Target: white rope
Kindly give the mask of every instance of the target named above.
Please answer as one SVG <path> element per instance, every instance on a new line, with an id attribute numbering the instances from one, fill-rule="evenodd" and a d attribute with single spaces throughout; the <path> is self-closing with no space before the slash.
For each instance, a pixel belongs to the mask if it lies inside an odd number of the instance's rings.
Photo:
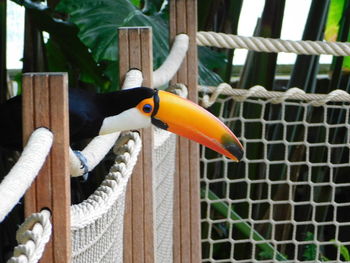
<path id="1" fill-rule="evenodd" d="M 97 166 L 110 150 L 113 146 L 116 140 L 118 139 L 120 132 L 108 134 L 94 137 L 91 141 L 81 152 L 81 153 L 86 159 L 88 166 L 88 171 L 91 171 Z M 79 159 L 78 159 L 76 155 L 70 147 L 69 153 L 70 157 L 70 172 L 72 177 L 76 177 L 84 175 L 84 170 Z"/>
<path id="2" fill-rule="evenodd" d="M 272 91 L 267 91 L 264 87 L 257 85 L 247 90 L 245 89 L 233 89 L 230 85 L 226 83 L 221 83 L 218 87 L 200 86 L 198 88 L 200 92 L 211 93 L 210 97 L 206 94 L 202 97 L 201 103 L 203 107 L 209 107 L 215 102 L 217 98 L 220 94 L 225 95 L 232 96 L 234 100 L 239 101 L 244 101 L 250 97 L 255 97 L 269 99 L 271 103 L 277 104 L 282 102 L 286 100 L 299 100 L 308 102 L 315 107 L 324 105 L 329 102 L 350 102 L 350 94 L 343 90 L 338 89 L 331 92 L 327 94 L 307 94 L 302 90 L 296 87 L 288 89 L 286 92 Z"/>
<path id="3" fill-rule="evenodd" d="M 115 149 L 116 158 L 115 163 L 111 169 L 110 172 L 100 186 L 90 197 L 79 204 L 71 206 L 71 230 L 73 231 L 81 228 L 93 222 L 97 218 L 99 218 L 102 214 L 106 213 L 115 201 L 124 191 L 134 166 L 136 163 L 138 154 L 141 148 L 141 140 L 137 132 L 130 132 L 123 134 L 116 144 Z"/>
<path id="4" fill-rule="evenodd" d="M 214 90 L 213 91 L 211 96 L 209 96 L 206 94 L 202 97 L 201 101 L 201 105 L 205 108 L 207 108 L 214 104 L 216 101 L 218 97 L 222 92 L 223 94 L 224 89 L 228 89 L 232 87 L 228 84 L 226 83 L 222 83 Z"/>
<path id="5" fill-rule="evenodd" d="M 122 88 L 123 90 L 132 88 L 139 87 L 142 85 L 143 78 L 142 73 L 140 70 L 136 69 L 131 69 L 126 73 Z"/>
<path id="6" fill-rule="evenodd" d="M 53 142 L 53 135 L 47 128 L 39 128 L 33 132 L 18 161 L 3 180 L 0 185 L 0 196 L 2 201 L 0 203 L 0 223 L 5 217 L 19 201 L 26 191 L 30 186 L 44 163 Z"/>
<path id="7" fill-rule="evenodd" d="M 224 48 L 236 48 L 247 49 L 262 52 L 280 52 L 313 55 L 327 54 L 337 56 L 350 56 L 350 43 L 340 42 L 316 41 L 296 41 L 276 39 L 257 37 L 247 37 L 228 34 L 212 32 L 205 32 L 201 31 L 197 33 L 197 45 Z"/>
<path id="8" fill-rule="evenodd" d="M 35 263 L 39 261 L 44 251 L 45 246 L 50 239 L 51 234 L 52 230 L 52 226 L 50 220 L 50 212 L 47 210 L 43 210 L 39 213 L 35 213 L 28 217 L 25 221 L 19 228 L 17 232 L 16 238 L 19 245 L 15 247 L 14 251 L 14 255 L 6 263 Z"/>
<path id="9" fill-rule="evenodd" d="M 187 98 L 188 96 L 188 91 L 187 86 L 181 83 L 177 83 L 173 85 L 172 85 L 167 88 L 167 91 L 175 94 L 183 98 Z"/>
<path id="10" fill-rule="evenodd" d="M 153 87 L 158 88 L 168 83 L 173 77 L 179 69 L 188 49 L 189 41 L 189 37 L 184 34 L 180 34 L 175 37 L 174 42 L 169 54 L 166 59 L 163 63 L 158 69 L 153 72 Z"/>

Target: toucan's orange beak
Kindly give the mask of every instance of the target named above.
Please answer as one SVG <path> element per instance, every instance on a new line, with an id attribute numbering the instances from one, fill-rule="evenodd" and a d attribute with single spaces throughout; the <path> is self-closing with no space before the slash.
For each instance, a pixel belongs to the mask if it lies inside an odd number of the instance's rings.
<path id="1" fill-rule="evenodd" d="M 227 126 L 224 125 L 220 120 L 200 106 L 190 101 L 168 92 L 162 91 L 158 91 L 157 102 L 155 98 L 155 104 L 158 104 L 157 109 L 154 115 L 152 115 L 152 123 L 157 126 L 197 142 L 226 156 L 233 160 L 238 161 L 243 157 L 243 148 L 240 142 Z"/>

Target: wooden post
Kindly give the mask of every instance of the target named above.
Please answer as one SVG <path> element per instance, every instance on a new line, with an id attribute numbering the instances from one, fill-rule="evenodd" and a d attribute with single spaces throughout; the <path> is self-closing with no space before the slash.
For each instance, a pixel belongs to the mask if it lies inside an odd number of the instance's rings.
<path id="1" fill-rule="evenodd" d="M 137 163 L 127 189 L 126 205 L 124 225 L 124 262 L 127 263 L 133 262 L 138 263 L 150 263 L 155 261 L 155 252 L 154 247 L 155 241 L 153 216 L 154 218 L 152 176 L 154 171 L 153 162 L 153 132 L 152 128 L 142 130 L 141 135 L 143 146 Z M 153 58 L 152 55 L 152 31 L 150 27 L 139 27 L 137 28 L 119 28 L 119 51 L 120 77 L 121 83 L 129 69 L 136 68 L 142 71 L 144 80 L 142 86 L 152 87 Z"/>
<path id="2" fill-rule="evenodd" d="M 188 140 L 184 138 L 179 138 L 177 146 L 177 174 L 175 175 L 174 200 L 174 262 L 191 262 L 196 263 L 201 262 L 200 216 L 200 195 L 199 191 L 200 187 L 199 166 L 199 147 L 197 143 Z M 198 102 L 197 87 L 198 80 L 196 35 L 197 31 L 197 0 L 170 0 L 170 41 L 172 42 L 177 34 L 182 33 L 186 33 L 189 37 L 189 49 L 186 58 L 177 74 L 173 79 L 171 83 L 182 83 L 187 86 L 189 94 L 189 99 L 197 103 Z"/>
<path id="3" fill-rule="evenodd" d="M 39 174 L 25 196 L 25 215 L 28 216 L 45 208 L 51 210 L 53 228 L 53 232 L 50 242 L 46 245 L 44 254 L 40 262 L 43 263 L 65 263 L 70 262 L 71 252 L 70 229 L 70 185 L 69 162 L 68 152 L 69 146 L 69 131 L 68 94 L 67 75 L 63 73 L 28 73 L 23 75 L 23 89 L 22 102 L 23 108 L 22 112 L 23 118 L 23 141 L 25 145 L 32 132 L 37 128 L 42 127 L 47 127 L 52 131 L 54 136 L 53 145 L 49 155 L 44 165 Z"/>

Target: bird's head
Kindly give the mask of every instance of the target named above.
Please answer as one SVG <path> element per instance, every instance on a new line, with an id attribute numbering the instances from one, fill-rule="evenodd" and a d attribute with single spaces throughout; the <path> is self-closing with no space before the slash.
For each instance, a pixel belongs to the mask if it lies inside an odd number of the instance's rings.
<path id="1" fill-rule="evenodd" d="M 137 129 L 147 127 L 152 124 L 159 128 L 169 131 L 197 142 L 222 154 L 233 160 L 238 161 L 243 157 L 243 147 L 232 131 L 217 118 L 203 108 L 190 101 L 168 92 L 146 88 L 138 88 L 130 90 L 124 90 L 130 94 L 124 98 L 125 103 L 129 103 L 127 108 L 117 115 L 111 116 L 105 119 L 99 134 L 104 134 L 117 131 Z"/>

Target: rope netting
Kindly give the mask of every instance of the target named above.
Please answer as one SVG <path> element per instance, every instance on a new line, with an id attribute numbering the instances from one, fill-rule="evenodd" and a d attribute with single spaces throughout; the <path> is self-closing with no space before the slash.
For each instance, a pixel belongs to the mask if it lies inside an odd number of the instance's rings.
<path id="1" fill-rule="evenodd" d="M 155 244 L 156 254 L 156 262 L 173 262 L 173 222 L 174 180 L 176 161 L 176 136 L 164 130 L 156 129 L 154 131 L 154 157 L 155 171 L 153 181 L 155 212 L 155 226 L 156 240 Z"/>
<path id="2" fill-rule="evenodd" d="M 141 141 L 137 132 L 123 134 L 118 140 L 114 150 L 116 157 L 114 165 L 111 168 L 109 173 L 96 191 L 90 197 L 79 204 L 72 206 L 71 211 L 72 255 L 72 261 L 77 263 L 106 262 L 123 262 L 123 231 L 124 211 L 126 186 L 136 163 L 138 154 L 141 148 Z"/>
<path id="3" fill-rule="evenodd" d="M 221 95 L 211 109 L 233 130 L 245 147 L 245 155 L 240 163 L 235 163 L 205 148 L 202 148 L 201 161 L 202 227 L 203 262 L 277 262 L 283 260 L 287 262 L 339 262 L 343 260 L 344 246 L 350 245 L 350 218 L 347 212 L 350 208 L 350 200 L 349 196 L 350 182 L 348 175 L 350 162 L 350 123 L 349 118 L 350 104 L 345 96 L 346 102 L 324 102 L 325 95 L 320 95 L 320 103 L 315 103 L 315 94 L 306 94 L 311 100 L 300 99 L 298 94 L 283 97 L 276 101 L 273 91 L 270 95 L 247 97 L 238 102 L 230 95 Z"/>

